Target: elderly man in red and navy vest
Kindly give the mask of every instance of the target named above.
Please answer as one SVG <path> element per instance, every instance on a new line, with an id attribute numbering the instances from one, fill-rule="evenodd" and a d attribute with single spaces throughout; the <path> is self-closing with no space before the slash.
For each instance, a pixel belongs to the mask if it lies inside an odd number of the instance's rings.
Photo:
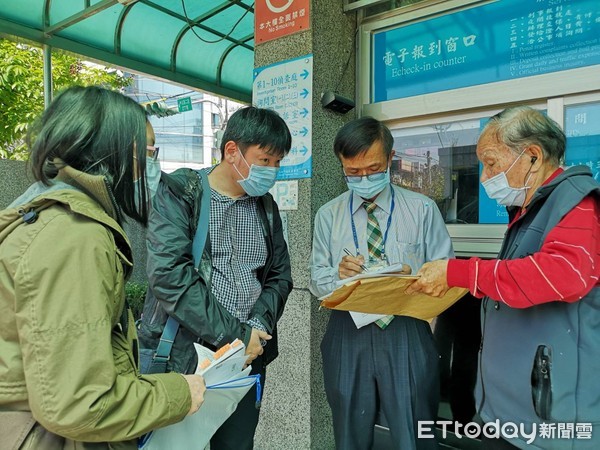
<path id="1" fill-rule="evenodd" d="M 560 127 L 543 113 L 527 107 L 512 107 L 494 116 L 484 128 L 477 145 L 477 155 L 482 164 L 481 182 L 488 195 L 507 207 L 510 221 L 498 259 L 484 260 L 480 259 L 437 261 L 425 264 L 419 272 L 422 277 L 408 289 L 438 295 L 453 286 L 467 287 L 475 297 L 482 298 L 482 338 L 477 393 L 479 415 L 489 427 L 483 427 L 484 448 L 600 449 L 600 386 L 597 379 L 600 368 L 600 185 L 594 180 L 588 167 L 559 168 L 565 154 L 566 138 Z M 495 428 L 501 431 L 495 434 L 486 432 Z M 524 430 L 515 430 L 512 424 Z"/>

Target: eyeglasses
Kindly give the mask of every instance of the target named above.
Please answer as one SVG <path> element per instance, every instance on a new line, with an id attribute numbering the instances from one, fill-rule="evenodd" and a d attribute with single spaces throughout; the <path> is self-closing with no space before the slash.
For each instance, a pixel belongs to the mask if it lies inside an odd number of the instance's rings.
<path id="1" fill-rule="evenodd" d="M 348 183 L 359 183 L 362 179 L 366 177 L 368 181 L 380 181 L 384 179 L 386 175 L 387 171 L 388 170 L 380 172 L 364 175 L 345 175 L 345 178 Z"/>
<path id="2" fill-rule="evenodd" d="M 157 160 L 159 153 L 159 147 L 157 146 L 152 146 L 148 145 L 147 148 L 147 157 L 153 160 Z"/>

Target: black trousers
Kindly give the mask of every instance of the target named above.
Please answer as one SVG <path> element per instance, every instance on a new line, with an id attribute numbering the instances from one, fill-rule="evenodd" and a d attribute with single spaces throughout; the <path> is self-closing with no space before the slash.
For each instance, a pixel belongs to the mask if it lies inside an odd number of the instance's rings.
<path id="1" fill-rule="evenodd" d="M 439 381 L 438 356 L 428 322 L 398 315 L 384 331 L 374 324 L 357 329 L 349 313 L 342 311 L 332 311 L 326 333 L 321 344 L 323 363 L 324 385 L 328 401 L 331 408 L 336 446 L 337 450 L 366 450 L 372 448 L 374 437 L 374 427 L 379 407 L 383 411 L 395 448 L 403 450 L 433 450 L 438 448 L 436 438 L 418 438 L 418 420 L 428 420 L 431 426 L 436 419 L 439 397 Z"/>
<path id="2" fill-rule="evenodd" d="M 476 410 L 474 391 L 476 383 L 478 355 L 481 338 L 480 312 L 481 301 L 468 294 L 437 318 L 434 334 L 440 355 L 441 383 L 441 396 L 443 400 L 449 400 L 453 420 L 465 425 L 472 420 Z"/>
<path id="3" fill-rule="evenodd" d="M 260 410 L 256 408 L 256 388 L 252 387 L 240 402 L 234 412 L 217 431 L 210 441 L 210 446 L 211 450 L 245 450 L 253 449 L 255 431 L 258 423 Z M 259 355 L 252 363 L 252 367 L 251 374 L 261 374 L 260 380 L 264 393 L 264 388 L 266 377 L 266 369 L 263 357 Z"/>

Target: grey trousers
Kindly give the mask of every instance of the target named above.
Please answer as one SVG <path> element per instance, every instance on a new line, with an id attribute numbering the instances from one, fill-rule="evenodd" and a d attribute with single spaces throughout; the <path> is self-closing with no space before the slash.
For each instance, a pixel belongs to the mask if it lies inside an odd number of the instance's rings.
<path id="1" fill-rule="evenodd" d="M 357 329 L 349 314 L 341 311 L 332 311 L 326 332 L 321 345 L 325 390 L 332 412 L 336 449 L 341 450 L 357 449 L 364 450 L 372 448 L 378 404 L 386 417 L 395 448 L 404 450 L 438 449 L 438 444 L 435 438 L 417 439 L 418 434 L 417 421 L 422 420 L 436 421 L 439 400 L 439 359 L 429 323 L 408 317 L 397 316 L 384 331 L 374 324 Z M 433 428 L 433 423 L 426 426 Z"/>

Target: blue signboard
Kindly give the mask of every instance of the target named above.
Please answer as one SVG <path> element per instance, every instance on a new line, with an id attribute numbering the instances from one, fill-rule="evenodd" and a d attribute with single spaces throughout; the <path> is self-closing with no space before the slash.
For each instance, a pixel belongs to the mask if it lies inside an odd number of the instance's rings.
<path id="1" fill-rule="evenodd" d="M 600 0 L 499 0 L 495 2 L 409 25 L 377 33 L 373 38 L 373 68 L 372 101 L 377 102 L 531 76 L 600 64 Z"/>
<path id="2" fill-rule="evenodd" d="M 289 127 L 292 137 L 292 146 L 287 156 L 282 160 L 277 179 L 282 180 L 305 178 L 310 178 L 312 174 L 312 102 L 313 90 L 312 86 L 313 58 L 311 54 L 301 57 L 254 69 L 253 98 L 253 104 L 258 107 L 273 109 L 279 113 Z"/>

